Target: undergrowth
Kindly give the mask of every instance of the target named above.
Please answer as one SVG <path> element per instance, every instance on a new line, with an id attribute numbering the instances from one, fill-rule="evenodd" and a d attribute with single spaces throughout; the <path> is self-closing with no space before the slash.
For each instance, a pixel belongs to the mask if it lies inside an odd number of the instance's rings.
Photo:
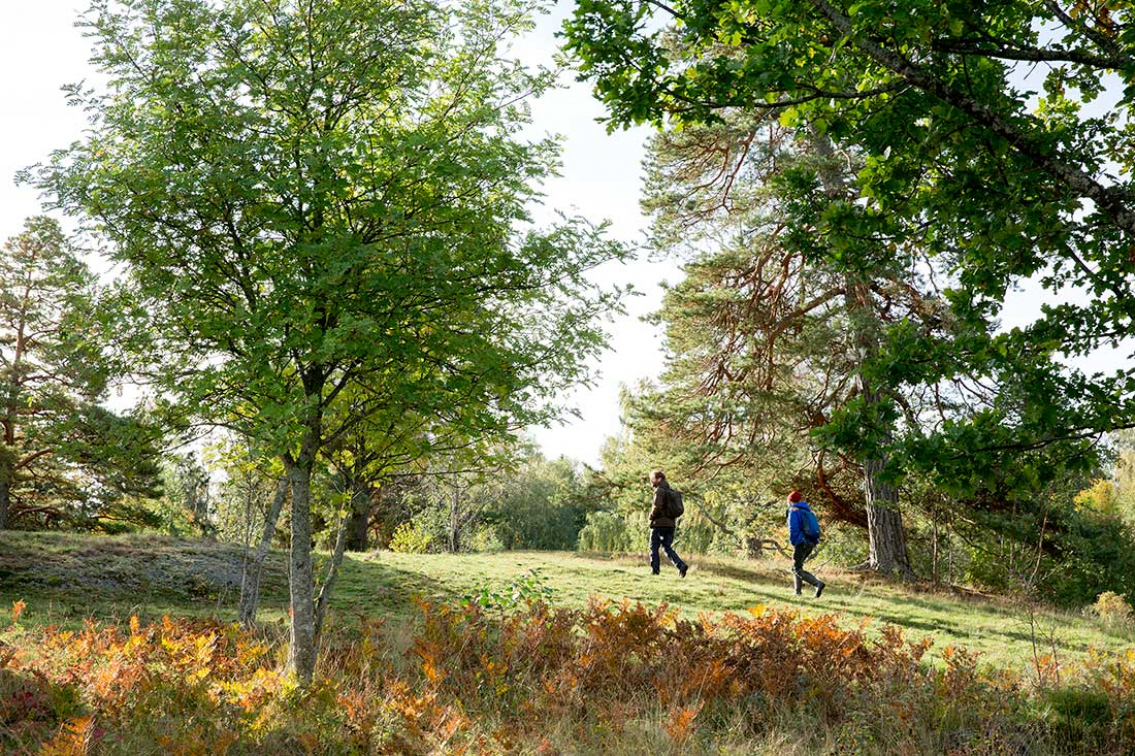
<path id="1" fill-rule="evenodd" d="M 834 616 L 809 617 L 768 609 L 685 621 L 670 607 L 594 601 L 583 609 L 554 608 L 534 597 L 506 610 L 472 601 L 453 605 L 419 600 L 416 621 L 395 629 L 364 615 L 341 617 L 327 631 L 315 685 L 299 690 L 283 668 L 285 638 L 207 620 L 166 618 L 159 622 L 88 623 L 79 631 L 19 627 L 17 611 L 0 644 L 0 752 L 21 756 L 316 754 L 719 754 L 1045 754 L 1066 753 L 1127 754 L 1135 750 L 1135 655 L 1096 655 L 1032 679 L 979 666 L 976 656 L 956 647 L 945 649 L 941 666 L 924 663 L 929 641 L 910 642 L 893 626 L 874 633 L 839 627 Z"/>

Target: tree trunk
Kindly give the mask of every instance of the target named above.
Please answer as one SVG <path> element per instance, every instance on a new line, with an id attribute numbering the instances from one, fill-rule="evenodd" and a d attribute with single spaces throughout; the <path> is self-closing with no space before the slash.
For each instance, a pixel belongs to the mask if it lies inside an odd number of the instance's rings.
<path id="1" fill-rule="evenodd" d="M 932 522 L 932 579 L 935 584 L 940 584 L 939 557 L 940 548 L 939 545 L 939 528 L 936 513 Z"/>
<path id="2" fill-rule="evenodd" d="M 461 492 L 460 487 L 455 487 L 450 502 L 449 545 L 448 543 L 450 553 L 459 553 L 461 545 L 461 513 L 460 509 L 461 499 Z"/>
<path id="3" fill-rule="evenodd" d="M 885 459 L 867 459 L 864 463 L 864 473 L 868 521 L 869 551 L 868 568 L 886 574 L 897 573 L 904 578 L 911 578 L 913 574 L 908 558 L 901 512 L 898 507 L 897 489 L 879 479 L 886 465 Z"/>
<path id="4" fill-rule="evenodd" d="M 305 688 L 311 685 L 316 660 L 314 587 L 313 579 L 310 485 L 315 455 L 310 439 L 297 459 L 284 459 L 292 495 L 291 522 L 291 541 L 289 569 L 290 603 L 291 615 L 288 666 L 301 686 Z"/>
<path id="5" fill-rule="evenodd" d="M 373 501 L 369 487 L 360 482 L 354 482 L 352 488 L 351 512 L 345 526 L 346 535 L 345 550 L 353 552 L 367 551 L 368 543 L 368 533 Z"/>
<path id="6" fill-rule="evenodd" d="M 0 531 L 7 528 L 7 524 L 11 495 L 11 487 L 13 476 L 12 472 L 7 464 L 2 464 L 3 458 L 4 457 L 0 456 Z M 0 455 L 6 452 L 0 449 Z"/>
<path id="7" fill-rule="evenodd" d="M 315 643 L 318 647 L 331 593 L 335 583 L 339 569 L 344 557 L 349 522 L 343 521 L 338 529 L 331 562 L 324 580 L 316 603 L 315 626 Z"/>
<path id="8" fill-rule="evenodd" d="M 904 577 L 912 577 L 905 541 L 905 536 L 896 488 L 880 480 L 889 460 L 883 455 L 875 458 L 868 457 L 862 461 L 866 499 L 869 559 L 862 567 L 888 574 L 897 572 Z M 870 360 L 878 351 L 878 320 L 869 284 L 860 274 L 848 272 L 845 276 L 845 299 L 852 331 L 852 338 L 861 365 Z M 836 158 L 831 142 L 826 135 L 814 133 L 812 143 L 817 154 L 826 159 L 818 172 L 826 193 L 833 198 L 848 200 L 844 176 L 834 164 Z M 881 398 L 861 373 L 858 378 L 861 394 L 868 404 L 876 404 Z M 890 440 L 890 428 L 881 430 L 886 442 Z"/>
<path id="9" fill-rule="evenodd" d="M 245 562 L 242 580 L 239 607 L 239 620 L 245 627 L 251 627 L 255 622 L 258 606 L 261 576 L 264 562 L 270 547 L 288 490 L 288 481 L 286 477 L 278 481 L 276 493 L 266 517 L 261 539 L 253 558 Z"/>

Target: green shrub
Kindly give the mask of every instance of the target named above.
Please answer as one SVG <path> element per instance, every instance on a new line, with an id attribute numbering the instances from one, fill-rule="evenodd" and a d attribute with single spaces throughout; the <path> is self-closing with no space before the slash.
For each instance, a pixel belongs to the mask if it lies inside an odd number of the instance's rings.
<path id="1" fill-rule="evenodd" d="M 425 553 L 429 551 L 434 539 L 434 535 L 418 525 L 415 521 L 411 520 L 403 523 L 396 528 L 389 544 L 391 550 L 400 553 Z"/>
<path id="2" fill-rule="evenodd" d="M 1079 752 L 1100 748 L 1106 743 L 1113 721 L 1111 703 L 1106 692 L 1092 688 L 1080 686 L 1064 686 L 1044 691 L 1044 700 L 1049 705 L 1047 723 L 1052 731 L 1056 742 L 1068 746 L 1075 746 Z"/>

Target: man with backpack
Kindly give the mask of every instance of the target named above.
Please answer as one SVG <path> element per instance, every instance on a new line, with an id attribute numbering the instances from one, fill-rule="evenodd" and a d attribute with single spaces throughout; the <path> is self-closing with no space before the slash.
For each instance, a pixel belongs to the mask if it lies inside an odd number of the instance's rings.
<path id="1" fill-rule="evenodd" d="M 654 575 L 660 574 L 660 562 L 659 549 L 662 548 L 677 569 L 681 578 L 685 577 L 689 567 L 672 548 L 677 519 L 685 512 L 680 493 L 670 488 L 663 471 L 657 469 L 651 473 L 650 482 L 654 489 L 653 503 L 649 516 L 651 532 L 650 549 L 651 570 Z"/>
<path id="2" fill-rule="evenodd" d="M 787 523 L 789 531 L 789 538 L 794 550 L 793 559 L 794 593 L 801 596 L 802 580 L 815 588 L 814 598 L 819 598 L 823 592 L 826 584 L 804 569 L 804 563 L 820 540 L 820 528 L 816 517 L 800 492 L 793 490 L 788 497 L 789 508 L 787 514 Z"/>

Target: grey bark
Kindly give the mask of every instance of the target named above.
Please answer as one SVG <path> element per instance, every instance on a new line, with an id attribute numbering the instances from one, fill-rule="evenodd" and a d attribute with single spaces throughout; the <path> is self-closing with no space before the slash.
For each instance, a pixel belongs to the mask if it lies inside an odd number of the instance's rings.
<path id="1" fill-rule="evenodd" d="M 10 495 L 11 485 L 10 478 L 5 474 L 0 474 L 0 530 L 6 530 L 8 513 L 10 504 Z"/>
<path id="2" fill-rule="evenodd" d="M 266 516 L 260 542 L 252 558 L 245 562 L 242 578 L 239 608 L 239 621 L 248 628 L 255 623 L 260 593 L 260 584 L 264 562 L 268 553 L 288 491 L 288 481 L 286 477 L 278 481 L 276 493 Z"/>
<path id="3" fill-rule="evenodd" d="M 907 552 L 904 528 L 896 488 L 880 480 L 887 463 L 887 457 L 882 458 L 865 460 L 863 465 L 866 494 L 869 543 L 869 558 L 866 566 L 873 570 L 886 574 L 896 573 L 905 579 L 913 576 Z"/>
<path id="4" fill-rule="evenodd" d="M 868 527 L 869 553 L 867 562 L 859 567 L 887 574 L 897 573 L 904 578 L 913 577 L 907 552 L 903 522 L 896 488 L 883 480 L 889 459 L 885 453 L 862 459 Z M 875 313 L 871 303 L 869 286 L 860 281 L 850 281 L 847 300 L 855 330 L 855 339 L 862 361 L 866 362 L 878 352 L 878 338 L 874 324 Z M 858 380 L 860 394 L 868 405 L 877 405 L 882 398 L 868 380 L 860 373 Z M 879 434 L 885 446 L 892 439 L 889 427 Z"/>
<path id="5" fill-rule="evenodd" d="M 284 460 L 291 492 L 291 543 L 289 565 L 289 579 L 291 615 L 288 666 L 302 688 L 310 686 L 313 678 L 316 658 L 314 586 L 313 579 L 310 483 L 315 456 L 314 444 L 309 438 L 297 459 L 288 458 Z"/>
<path id="6" fill-rule="evenodd" d="M 14 479 L 14 466 L 11 461 L 11 450 L 0 444 L 0 530 L 6 529 L 10 506 L 12 483 Z"/>
<path id="7" fill-rule="evenodd" d="M 349 521 L 343 521 L 338 529 L 336 541 L 327 574 L 322 585 L 316 602 L 315 623 L 315 643 L 318 647 L 331 594 L 342 562 L 344 557 Z"/>
<path id="8" fill-rule="evenodd" d="M 448 548 L 451 553 L 459 553 L 461 546 L 461 531 L 462 527 L 460 506 L 461 504 L 461 490 L 459 486 L 455 486 L 450 501 L 450 517 L 448 539 Z"/>

